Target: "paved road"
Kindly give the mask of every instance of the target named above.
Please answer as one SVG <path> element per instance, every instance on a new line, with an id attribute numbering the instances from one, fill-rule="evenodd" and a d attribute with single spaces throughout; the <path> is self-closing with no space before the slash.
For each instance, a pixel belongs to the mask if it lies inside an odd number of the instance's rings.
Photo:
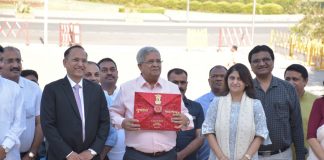
<path id="1" fill-rule="evenodd" d="M 222 23 L 206 25 L 192 25 L 168 23 L 145 23 L 135 24 L 122 22 L 124 23 L 86 24 L 80 24 L 82 44 L 111 45 L 145 45 L 149 44 L 153 45 L 176 46 L 186 46 L 186 34 L 187 28 L 207 28 L 208 34 L 208 40 L 209 46 L 217 46 L 218 44 L 219 31 L 221 27 L 230 27 L 234 25 Z M 256 26 L 255 31 L 255 43 L 260 44 L 269 42 L 270 33 L 272 29 L 280 30 L 285 32 L 289 31 L 289 26 L 274 26 L 270 27 L 266 24 L 262 26 Z M 36 44 L 41 43 L 40 37 L 43 37 L 43 23 L 34 22 L 28 24 L 29 37 L 30 43 Z M 59 23 L 49 23 L 49 43 L 58 44 L 59 38 Z M 0 35 L 0 41 L 3 41 L 15 43 L 19 42 L 23 44 L 25 40 L 21 33 L 19 38 L 14 38 L 13 36 L 6 38 Z M 248 26 L 249 33 L 251 34 L 251 28 Z M 237 27 L 241 25 L 236 23 Z"/>

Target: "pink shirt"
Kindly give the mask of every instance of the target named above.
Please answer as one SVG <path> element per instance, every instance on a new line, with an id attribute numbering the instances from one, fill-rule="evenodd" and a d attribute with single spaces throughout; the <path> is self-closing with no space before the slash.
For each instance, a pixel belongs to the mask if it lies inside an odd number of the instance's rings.
<path id="1" fill-rule="evenodd" d="M 126 118 L 133 118 L 134 110 L 134 98 L 135 92 L 162 93 L 166 93 L 181 94 L 179 90 L 178 86 L 170 82 L 160 78 L 153 89 L 141 76 L 125 83 L 120 86 L 120 90 L 115 100 L 113 105 L 109 109 L 112 122 L 115 126 L 121 128 L 122 121 Z M 149 153 L 168 151 L 175 147 L 176 143 L 176 131 L 152 131 L 148 130 L 132 131 L 125 131 L 125 142 L 126 146 L 134 148 L 142 152 Z M 190 119 L 190 123 L 187 129 L 193 128 L 193 124 L 192 117 L 188 112 L 187 108 L 184 105 L 183 100 L 181 103 L 181 112 L 186 115 Z"/>
<path id="2" fill-rule="evenodd" d="M 307 139 L 313 138 L 317 138 L 316 134 L 319 127 L 324 124 L 324 97 L 322 97 L 317 99 L 316 99 L 313 104 L 311 112 L 309 117 L 308 126 Z"/>

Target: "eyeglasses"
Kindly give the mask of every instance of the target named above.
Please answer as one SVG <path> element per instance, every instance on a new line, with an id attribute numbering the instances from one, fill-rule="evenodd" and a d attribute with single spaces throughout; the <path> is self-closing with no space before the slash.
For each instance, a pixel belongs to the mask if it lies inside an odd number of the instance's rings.
<path id="1" fill-rule="evenodd" d="M 150 65 L 154 64 L 154 62 L 158 64 L 159 65 L 164 61 L 158 60 L 148 60 L 150 61 L 145 61 L 141 63 L 145 63 L 149 65 Z"/>
<path id="2" fill-rule="evenodd" d="M 262 60 L 264 63 L 268 63 L 272 61 L 272 59 L 268 57 L 267 57 L 260 59 L 256 59 L 252 61 L 253 64 L 257 64 L 261 63 Z"/>
<path id="3" fill-rule="evenodd" d="M 18 58 L 14 59 L 12 58 L 10 59 L 2 59 L 5 64 L 11 64 L 15 62 L 19 64 L 23 63 L 22 62 L 22 59 Z"/>

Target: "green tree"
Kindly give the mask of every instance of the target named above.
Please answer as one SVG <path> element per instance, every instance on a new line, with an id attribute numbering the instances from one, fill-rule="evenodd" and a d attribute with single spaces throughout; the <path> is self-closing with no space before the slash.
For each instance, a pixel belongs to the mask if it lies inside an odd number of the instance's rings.
<path id="1" fill-rule="evenodd" d="M 324 8 L 321 8 L 321 7 L 320 3 L 316 2 L 304 2 L 301 9 L 305 16 L 304 17 L 298 24 L 291 29 L 292 32 L 302 36 L 308 37 L 312 39 L 320 39 L 324 42 Z"/>

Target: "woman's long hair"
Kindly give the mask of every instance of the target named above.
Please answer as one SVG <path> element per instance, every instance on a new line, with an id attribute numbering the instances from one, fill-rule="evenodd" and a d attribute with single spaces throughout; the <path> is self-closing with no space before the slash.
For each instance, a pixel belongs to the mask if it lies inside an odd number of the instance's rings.
<path id="1" fill-rule="evenodd" d="M 228 78 L 231 73 L 235 71 L 237 71 L 239 74 L 240 78 L 245 85 L 246 85 L 244 91 L 245 91 L 247 96 L 251 98 L 256 98 L 255 93 L 255 89 L 253 84 L 252 77 L 249 70 L 245 65 L 240 63 L 236 63 L 235 65 L 231 66 L 227 72 L 226 76 L 225 77 L 225 95 L 227 95 L 229 93 Z"/>

